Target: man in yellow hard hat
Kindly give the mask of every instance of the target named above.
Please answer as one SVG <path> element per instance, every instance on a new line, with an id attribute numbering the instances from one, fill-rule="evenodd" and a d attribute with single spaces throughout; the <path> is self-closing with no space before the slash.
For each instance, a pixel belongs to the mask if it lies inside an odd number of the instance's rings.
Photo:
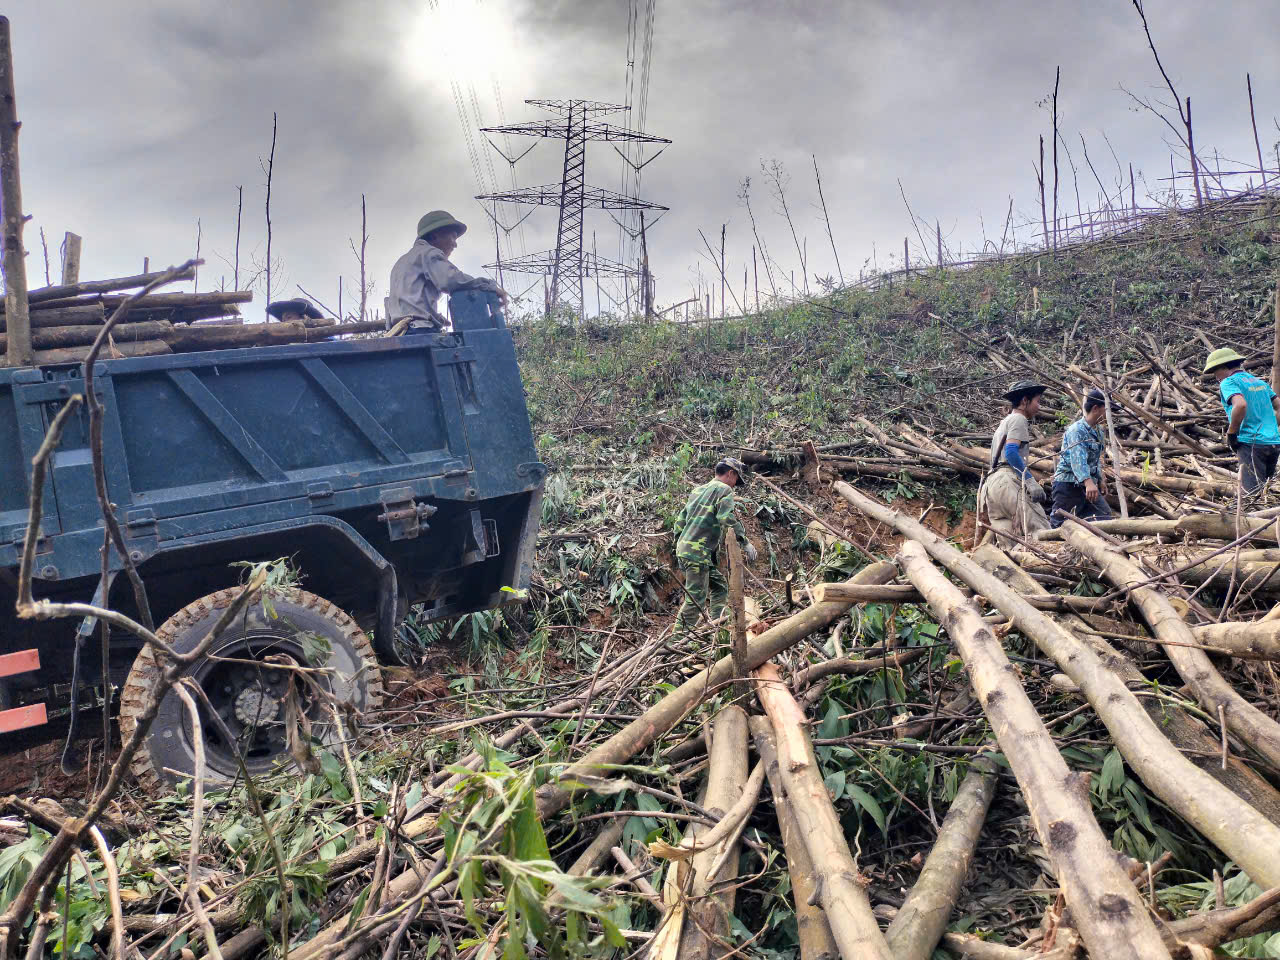
<path id="1" fill-rule="evenodd" d="M 504 308 L 509 300 L 507 293 L 494 281 L 488 278 L 470 276 L 453 265 L 449 258 L 467 227 L 444 210 L 436 210 L 425 214 L 418 222 L 417 239 L 409 251 L 397 260 L 391 271 L 389 294 L 387 300 L 389 325 L 408 317 L 410 329 L 419 330 L 445 329 L 449 324 L 437 307 L 441 294 L 466 289 L 488 290 L 501 297 Z"/>
<path id="2" fill-rule="evenodd" d="M 1209 353 L 1203 373 L 1216 377 L 1219 384 L 1219 394 L 1228 422 L 1226 437 L 1228 445 L 1235 453 L 1241 465 L 1240 481 L 1245 494 L 1255 494 L 1268 483 L 1275 471 L 1280 454 L 1280 428 L 1277 423 L 1280 401 L 1269 384 L 1243 369 L 1244 358 L 1232 348 L 1220 348 Z"/>

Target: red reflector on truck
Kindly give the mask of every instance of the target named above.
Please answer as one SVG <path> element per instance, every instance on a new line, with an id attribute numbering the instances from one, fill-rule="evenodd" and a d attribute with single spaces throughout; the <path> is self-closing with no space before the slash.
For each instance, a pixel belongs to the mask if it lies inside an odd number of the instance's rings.
<path id="1" fill-rule="evenodd" d="M 0 655 L 0 678 L 38 670 L 40 666 L 38 650 L 33 648 L 12 653 Z"/>
<path id="2" fill-rule="evenodd" d="M 12 732 L 27 728 L 43 725 L 47 722 L 46 709 L 45 704 L 41 703 L 0 711 L 0 734 Z"/>

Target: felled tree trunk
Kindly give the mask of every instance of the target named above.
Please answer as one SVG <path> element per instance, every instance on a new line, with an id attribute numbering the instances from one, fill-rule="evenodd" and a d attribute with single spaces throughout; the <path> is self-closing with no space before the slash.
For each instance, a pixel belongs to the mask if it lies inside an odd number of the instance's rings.
<path id="1" fill-rule="evenodd" d="M 102 324 L 80 324 L 63 326 L 37 327 L 32 332 L 32 345 L 39 350 L 91 345 L 102 331 Z M 173 328 L 167 321 L 144 321 L 131 323 L 120 323 L 110 331 L 112 339 L 116 344 L 129 342 L 160 339 Z M 0 351 L 7 347 L 7 336 L 0 333 Z"/>
<path id="2" fill-rule="evenodd" d="M 1077 929 L 1093 955 L 1110 958 L 1169 958 L 1169 954 L 1130 880 L 1114 859 L 1110 844 L 1092 815 L 1085 779 L 1068 769 L 999 643 L 973 604 L 933 566 L 920 542 L 907 540 L 902 546 L 898 559 L 910 579 L 928 599 L 930 609 L 945 628 L 966 665 L 977 696 L 1020 785 L 1041 843 L 1045 846 Z"/>
<path id="3" fill-rule="evenodd" d="M 700 703 L 717 692 L 735 676 L 733 658 L 726 656 L 691 678 L 621 730 L 564 771 L 561 779 L 599 775 L 601 765 L 624 763 L 673 727 Z M 746 663 L 753 669 L 813 633 L 828 626 L 849 610 L 852 603 L 819 603 L 803 610 L 748 641 Z M 570 790 L 547 783 L 538 792 L 538 811 L 544 818 L 562 809 L 570 802 Z M 897 573 L 892 564 L 882 562 L 868 565 L 848 582 L 863 584 L 885 583 Z"/>
<path id="4" fill-rule="evenodd" d="M 1230 656 L 1246 659 L 1280 661 L 1280 620 L 1251 622 L 1234 622 L 1193 626 L 1192 631 L 1198 641 L 1208 646 L 1225 650 Z"/>
<path id="5" fill-rule="evenodd" d="M 821 774 L 807 731 L 805 715 L 786 687 L 776 665 L 765 664 L 755 671 L 758 695 L 772 724 L 783 781 L 806 847 L 818 878 L 820 900 L 832 933 L 844 960 L 892 960 L 894 956 L 880 931 L 859 872 Z"/>
<path id="6" fill-rule="evenodd" d="M 736 836 L 730 836 L 723 842 L 695 854 L 691 860 L 694 876 L 678 954 L 681 960 L 704 960 L 733 952 L 720 945 L 729 928 L 728 917 L 732 914 L 735 897 L 733 886 L 712 896 L 711 892 L 719 883 L 736 878 L 738 866 L 738 845 Z M 731 705 L 721 710 L 714 723 L 705 794 L 701 804 L 717 816 L 723 816 L 741 795 L 748 776 L 747 717 L 742 707 Z M 709 828 L 697 824 L 694 829 L 695 835 L 708 833 Z"/>
<path id="7" fill-rule="evenodd" d="M 146 340 L 116 343 L 114 349 L 104 348 L 99 354 L 99 359 L 110 359 L 117 356 L 130 357 L 164 355 L 172 352 L 167 344 L 160 340 Z M 46 365 L 81 362 L 87 359 L 91 345 L 40 350 L 34 351 L 33 360 L 34 365 Z"/>
<path id="8" fill-rule="evenodd" d="M 1122 755 L 1149 788 L 1244 868 L 1257 882 L 1266 886 L 1280 883 L 1280 830 L 1276 825 L 1276 792 L 1242 763 L 1228 764 L 1228 770 L 1207 771 L 1196 765 L 1171 744 L 1164 731 L 1182 731 L 1179 744 L 1205 748 L 1204 738 L 1176 718 L 1182 711 L 1170 711 L 1173 720 L 1166 727 L 1161 703 L 1145 708 L 1125 684 L 1127 662 L 1099 638 L 1081 639 L 1026 603 L 1011 587 L 917 522 L 871 500 L 841 483 L 835 489 L 855 507 L 923 544 L 934 558 L 1002 611 L 1077 684 L 1111 734 Z M 984 555 L 1004 557 L 997 550 Z M 1211 740 L 1207 745 L 1216 754 Z"/>
<path id="9" fill-rule="evenodd" d="M 1101 702 L 1099 713 L 1128 762 L 1147 787 L 1233 857 L 1244 858 L 1245 869 L 1265 870 L 1269 862 L 1280 859 L 1280 833 L 1257 820 L 1249 809 L 1239 805 L 1241 799 L 1274 826 L 1280 826 L 1280 793 L 1248 764 L 1230 756 L 1224 770 L 1218 755 L 1219 740 L 1199 719 L 1167 701 L 1124 693 L 1104 677 L 1094 697 L 1094 684 L 1087 675 L 1088 656 L 1072 658 L 1069 646 L 1059 650 L 1035 638 L 1041 635 L 1030 622 L 1015 617 L 1018 626 L 1061 666 L 1072 667 L 1072 674 L 1091 701 Z M 1135 665 L 1103 638 L 1081 632 L 1080 637 L 1101 663 L 1131 690 L 1141 690 L 1148 682 Z M 974 552 L 972 559 L 1007 585 L 1019 590 L 1044 589 L 997 547 L 986 545 Z M 1145 724 L 1127 701 L 1135 699 L 1151 721 Z M 1216 788 L 1205 780 L 1206 775 L 1222 786 Z M 1129 737 L 1141 736 L 1136 744 L 1130 744 Z M 1176 749 L 1158 739 L 1162 734 Z M 988 596 L 999 605 L 1000 599 L 989 592 Z M 1222 811 L 1206 818 L 1204 811 Z M 1243 817 L 1242 830 L 1235 819 Z"/>
<path id="10" fill-rule="evenodd" d="M 1066 541 L 1097 564 L 1110 582 L 1122 588 L 1133 586 L 1131 596 L 1158 639 L 1166 642 L 1164 648 L 1169 659 L 1193 692 L 1201 706 L 1212 716 L 1217 717 L 1222 708 L 1228 728 L 1274 767 L 1280 770 L 1280 725 L 1246 700 L 1222 677 L 1203 650 L 1199 649 L 1195 636 L 1163 594 L 1154 585 L 1134 586 L 1148 581 L 1148 576 L 1128 557 L 1111 548 L 1098 536 L 1077 523 L 1067 523 L 1063 528 Z M 1280 883 L 1279 876 L 1267 885 Z"/>
<path id="11" fill-rule="evenodd" d="M 840 955 L 826 917 L 814 898 L 816 874 L 785 789 L 779 766 L 772 725 L 767 717 L 754 716 L 749 719 L 749 727 L 758 753 L 765 766 L 766 775 L 772 792 L 791 883 L 793 906 L 796 916 L 801 960 L 834 960 Z"/>
<path id="12" fill-rule="evenodd" d="M 919 877 L 885 933 L 886 939 L 897 960 L 929 960 L 945 929 L 967 875 L 985 819 L 994 795 L 997 781 L 995 763 L 983 756 L 972 764 L 946 816 Z"/>

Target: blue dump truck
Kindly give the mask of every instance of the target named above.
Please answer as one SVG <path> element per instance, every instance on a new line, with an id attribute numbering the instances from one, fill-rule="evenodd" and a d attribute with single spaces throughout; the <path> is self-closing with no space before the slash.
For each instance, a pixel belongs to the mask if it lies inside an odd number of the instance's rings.
<path id="1" fill-rule="evenodd" d="M 334 701 L 362 711 L 377 707 L 383 694 L 378 663 L 401 662 L 397 631 L 410 606 L 421 605 L 427 619 L 450 618 L 499 605 L 529 583 L 546 467 L 537 460 L 512 338 L 493 295 L 470 290 L 453 295 L 454 331 L 99 361 L 94 378 L 105 410 L 103 450 L 107 486 L 159 633 L 180 652 L 193 649 L 234 595 L 249 563 L 287 558 L 302 580 L 238 619 L 190 672 L 223 722 L 201 722 L 211 780 L 235 777 L 240 756 L 251 771 L 267 769 L 289 749 L 286 713 L 310 712 L 313 736 L 335 721 Z M 111 632 L 105 686 L 99 631 L 93 622 L 24 620 L 15 616 L 19 559 L 27 525 L 33 457 L 61 405 L 85 388 L 82 366 L 0 368 L 0 751 L 67 735 L 69 719 L 81 711 L 117 709 L 122 731 L 129 733 L 161 668 L 156 654 L 125 633 Z M 35 598 L 100 603 L 137 618 L 135 592 L 114 550 L 105 584 L 100 572 L 105 530 L 94 481 L 84 407 L 69 421 L 46 478 L 34 574 Z M 133 769 L 144 783 L 172 780 L 194 770 L 192 728 L 177 695 L 168 694 Z M 280 663 L 312 666 L 333 697 L 309 695 Z"/>

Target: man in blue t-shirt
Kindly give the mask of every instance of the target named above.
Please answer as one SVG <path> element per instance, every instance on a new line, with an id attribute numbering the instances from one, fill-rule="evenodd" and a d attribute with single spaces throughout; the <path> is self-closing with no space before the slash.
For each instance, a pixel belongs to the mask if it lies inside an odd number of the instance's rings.
<path id="1" fill-rule="evenodd" d="M 1242 368 L 1244 358 L 1231 348 L 1221 348 L 1209 354 L 1204 370 L 1204 374 L 1211 374 L 1218 380 L 1220 397 L 1228 422 L 1226 439 L 1229 447 L 1235 452 L 1241 465 L 1241 483 L 1245 494 L 1255 494 L 1268 483 L 1275 471 L 1280 454 L 1280 428 L 1277 423 L 1280 401 L 1270 385 Z"/>

